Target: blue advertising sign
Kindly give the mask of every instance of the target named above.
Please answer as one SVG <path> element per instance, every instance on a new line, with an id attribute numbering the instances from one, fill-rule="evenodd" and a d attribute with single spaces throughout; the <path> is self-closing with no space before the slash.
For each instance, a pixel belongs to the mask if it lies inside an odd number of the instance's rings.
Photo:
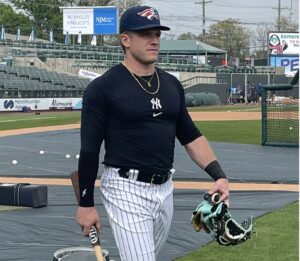
<path id="1" fill-rule="evenodd" d="M 270 59 L 270 66 L 277 67 L 284 67 L 285 69 L 285 75 L 290 76 L 294 76 L 294 75 L 299 68 L 299 56 L 271 56 Z"/>
<path id="2" fill-rule="evenodd" d="M 118 34 L 118 9 L 115 7 L 109 7 L 107 8 L 95 8 L 94 11 L 94 34 Z"/>

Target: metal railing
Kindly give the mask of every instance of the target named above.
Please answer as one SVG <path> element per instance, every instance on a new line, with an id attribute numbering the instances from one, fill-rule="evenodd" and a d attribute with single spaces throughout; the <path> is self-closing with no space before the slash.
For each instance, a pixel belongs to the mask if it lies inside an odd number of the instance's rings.
<path id="1" fill-rule="evenodd" d="M 196 76 L 189 79 L 185 80 L 181 82 L 184 88 L 188 88 L 190 86 L 197 84 L 217 84 L 227 83 L 227 79 L 222 77 L 210 77 L 200 76 Z"/>

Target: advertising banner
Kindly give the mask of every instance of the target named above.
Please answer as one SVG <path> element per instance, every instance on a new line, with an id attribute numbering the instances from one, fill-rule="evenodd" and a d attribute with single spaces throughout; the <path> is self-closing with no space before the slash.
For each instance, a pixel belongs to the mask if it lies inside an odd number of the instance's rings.
<path id="1" fill-rule="evenodd" d="M 61 7 L 63 10 L 63 30 L 64 34 L 78 35 L 80 31 L 82 35 L 113 34 L 118 34 L 118 9 L 115 7 L 95 7 L 91 8 L 75 7 Z"/>
<path id="2" fill-rule="evenodd" d="M 79 69 L 78 75 L 92 80 L 100 76 L 102 74 L 100 74 L 90 71 L 82 69 Z"/>
<path id="3" fill-rule="evenodd" d="M 29 99 L 12 99 L 9 98 L 5 99 L 0 99 L 0 112 L 11 112 L 15 111 L 24 112 L 37 111 L 60 110 L 72 110 L 70 109 L 78 110 L 82 109 L 82 98 L 41 98 L 33 99 L 35 98 Z"/>
<path id="4" fill-rule="evenodd" d="M 72 98 L 49 98 L 49 110 L 60 109 L 71 109 L 72 107 Z"/>
<path id="5" fill-rule="evenodd" d="M 48 98 L 49 106 L 49 110 L 66 110 L 75 109 L 80 110 L 82 107 L 82 98 Z"/>
<path id="6" fill-rule="evenodd" d="M 0 111 L 25 111 L 44 110 L 48 110 L 49 108 L 48 98 L 43 98 L 37 99 L 39 98 L 33 99 L 13 99 L 7 98 L 9 99 L 0 99 Z"/>
<path id="7" fill-rule="evenodd" d="M 285 68 L 285 75 L 290 77 L 294 76 L 296 72 L 299 68 L 299 56 L 271 56 L 270 59 L 270 66 L 276 67 L 280 67 L 280 66 Z"/>
<path id="8" fill-rule="evenodd" d="M 81 110 L 82 108 L 82 98 L 72 98 L 72 109 L 77 110 Z"/>
<path id="9" fill-rule="evenodd" d="M 280 33 L 274 32 L 270 32 L 268 36 L 268 47 L 270 56 L 275 55 L 298 55 L 300 50 L 299 45 L 299 33 L 297 32 L 293 33 L 287 32 L 278 32 Z"/>
<path id="10" fill-rule="evenodd" d="M 114 7 L 110 7 L 105 8 L 95 8 L 94 11 L 94 34 L 117 34 L 118 32 L 118 9 Z"/>

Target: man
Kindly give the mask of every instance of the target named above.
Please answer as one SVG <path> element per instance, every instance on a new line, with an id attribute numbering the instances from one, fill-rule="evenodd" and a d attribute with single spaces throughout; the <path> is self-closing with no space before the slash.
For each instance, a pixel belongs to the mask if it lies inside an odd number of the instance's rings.
<path id="1" fill-rule="evenodd" d="M 94 223 L 100 231 L 100 218 L 94 206 L 94 186 L 99 164 L 99 152 L 103 140 L 105 144 L 104 171 L 101 177 L 101 194 L 120 254 L 121 260 L 134 261 L 154 261 L 159 251 L 164 245 L 170 228 L 173 211 L 173 202 L 172 167 L 174 155 L 175 137 L 184 145 L 191 158 L 216 181 L 208 193 L 220 192 L 222 200 L 229 200 L 228 182 L 208 142 L 195 126 L 186 109 L 183 89 L 180 83 L 176 78 L 160 69 L 155 67 L 159 51 L 161 30 L 169 30 L 169 28 L 161 25 L 158 12 L 153 8 L 145 6 L 135 6 L 127 10 L 120 19 L 120 41 L 125 53 L 125 58 L 123 63 L 113 67 L 100 77 L 91 82 L 84 93 L 81 126 L 81 149 L 78 169 L 81 196 L 80 205 L 77 211 L 77 220 L 86 236 Z"/>

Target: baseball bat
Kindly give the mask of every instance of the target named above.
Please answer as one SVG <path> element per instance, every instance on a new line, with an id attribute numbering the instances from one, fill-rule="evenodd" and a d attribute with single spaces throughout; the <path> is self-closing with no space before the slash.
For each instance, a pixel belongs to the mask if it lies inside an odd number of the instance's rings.
<path id="1" fill-rule="evenodd" d="M 92 245 L 96 256 L 96 260 L 99 261 L 104 261 L 104 260 L 100 243 L 98 232 L 95 226 L 93 225 L 90 229 L 89 235 L 90 241 Z M 80 200 L 80 196 L 79 183 L 78 171 L 73 171 L 71 174 L 71 179 L 73 187 L 78 204 L 79 204 Z"/>

